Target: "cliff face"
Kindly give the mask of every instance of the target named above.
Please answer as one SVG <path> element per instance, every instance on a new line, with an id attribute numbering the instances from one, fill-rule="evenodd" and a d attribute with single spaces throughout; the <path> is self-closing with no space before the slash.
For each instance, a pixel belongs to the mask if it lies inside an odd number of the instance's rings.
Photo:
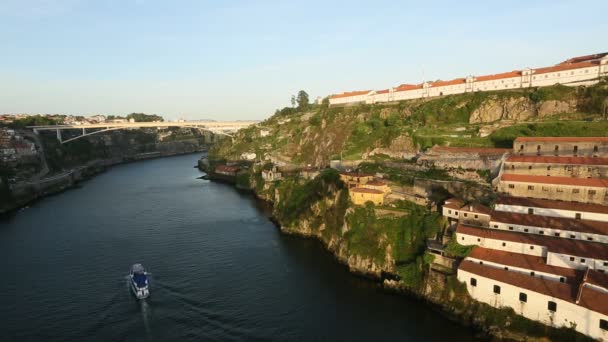
<path id="1" fill-rule="evenodd" d="M 529 97 L 522 96 L 518 97 L 508 97 L 490 96 L 484 101 L 471 114 L 468 122 L 472 124 L 483 123 L 491 123 L 502 120 L 519 121 L 523 121 L 538 118 L 542 118 L 576 112 L 578 107 L 577 99 L 548 100 L 537 103 L 533 102 Z"/>

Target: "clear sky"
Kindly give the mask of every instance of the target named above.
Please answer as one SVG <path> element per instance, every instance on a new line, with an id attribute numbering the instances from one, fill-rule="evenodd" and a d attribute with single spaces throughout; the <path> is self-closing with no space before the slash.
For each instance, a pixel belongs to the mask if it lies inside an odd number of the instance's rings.
<path id="1" fill-rule="evenodd" d="M 170 119 L 259 119 L 267 117 L 277 108 L 289 105 L 290 96 L 303 88 L 312 98 L 349 90 L 380 89 L 400 84 L 500 72 L 526 67 L 548 66 L 573 56 L 608 51 L 608 1 L 519 1 L 315 1 L 251 1 L 53 0 L 0 0 L 0 113 L 126 114 L 133 112 L 156 113 Z"/>

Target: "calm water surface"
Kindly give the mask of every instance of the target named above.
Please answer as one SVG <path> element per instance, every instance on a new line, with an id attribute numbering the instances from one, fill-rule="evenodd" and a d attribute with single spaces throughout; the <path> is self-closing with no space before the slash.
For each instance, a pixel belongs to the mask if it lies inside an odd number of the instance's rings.
<path id="1" fill-rule="evenodd" d="M 418 301 L 381 292 L 374 283 L 351 275 L 314 241 L 281 235 L 252 199 L 225 185 L 199 180 L 200 172 L 192 167 L 200 156 L 188 155 L 118 166 L 75 189 L 47 198 L 0 222 L 0 341 L 189 341 L 212 340 L 325 340 L 464 341 L 474 339 L 470 330 L 448 321 Z M 126 278 L 130 265 L 139 261 L 153 273 L 151 298 L 139 303 L 128 291 Z"/>

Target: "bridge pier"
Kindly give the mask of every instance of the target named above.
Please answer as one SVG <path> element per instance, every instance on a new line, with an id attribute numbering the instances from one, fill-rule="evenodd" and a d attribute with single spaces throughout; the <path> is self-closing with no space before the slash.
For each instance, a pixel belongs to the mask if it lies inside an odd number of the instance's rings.
<path id="1" fill-rule="evenodd" d="M 59 129 L 56 130 L 57 139 L 58 139 L 60 143 L 63 143 L 61 134 L 61 130 Z"/>

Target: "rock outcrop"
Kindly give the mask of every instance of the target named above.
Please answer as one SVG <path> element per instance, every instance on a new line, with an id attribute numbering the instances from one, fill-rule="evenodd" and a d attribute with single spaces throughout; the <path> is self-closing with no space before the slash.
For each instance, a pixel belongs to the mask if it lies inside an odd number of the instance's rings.
<path id="1" fill-rule="evenodd" d="M 469 123 L 490 123 L 502 120 L 521 121 L 530 119 L 536 117 L 540 118 L 567 113 L 575 112 L 577 108 L 577 101 L 573 99 L 569 100 L 549 100 L 536 103 L 524 96 L 518 97 L 500 97 L 495 95 L 489 97 L 481 103 L 479 107 L 472 112 L 469 119 Z"/>

